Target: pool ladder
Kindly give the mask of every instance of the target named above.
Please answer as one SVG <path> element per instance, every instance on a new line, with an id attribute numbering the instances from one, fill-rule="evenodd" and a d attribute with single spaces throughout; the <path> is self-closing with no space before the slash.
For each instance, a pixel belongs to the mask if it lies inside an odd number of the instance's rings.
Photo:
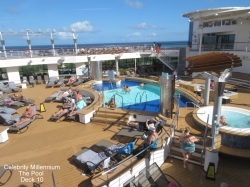
<path id="1" fill-rule="evenodd" d="M 135 103 L 136 105 L 136 101 L 138 94 L 140 97 L 140 104 L 141 106 L 141 101 L 144 94 L 145 94 L 146 98 L 146 104 L 147 102 L 147 93 L 144 91 L 141 96 L 140 92 L 137 93 L 135 99 Z"/>

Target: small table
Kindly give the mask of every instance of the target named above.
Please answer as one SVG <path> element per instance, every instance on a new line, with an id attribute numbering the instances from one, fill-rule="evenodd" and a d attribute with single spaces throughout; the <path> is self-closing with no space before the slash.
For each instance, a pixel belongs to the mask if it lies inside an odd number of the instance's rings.
<path id="1" fill-rule="evenodd" d="M 230 103 L 230 97 L 224 96 L 222 98 L 222 104 L 226 104 Z"/>
<path id="2" fill-rule="evenodd" d="M 9 139 L 7 131 L 9 128 L 8 126 L 0 126 L 0 143 L 4 143 L 5 142 Z"/>

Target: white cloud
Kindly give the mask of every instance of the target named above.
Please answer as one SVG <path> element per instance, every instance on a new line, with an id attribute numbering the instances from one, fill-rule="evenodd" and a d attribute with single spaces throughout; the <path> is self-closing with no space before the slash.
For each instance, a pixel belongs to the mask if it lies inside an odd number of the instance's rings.
<path id="1" fill-rule="evenodd" d="M 141 36 L 141 33 L 140 32 L 137 32 L 127 35 L 129 37 L 136 37 L 134 36 L 139 37 Z"/>
<path id="2" fill-rule="evenodd" d="M 71 24 L 70 28 L 73 29 L 75 29 L 76 32 L 94 32 L 95 30 L 93 26 L 91 25 L 89 21 L 85 21 L 81 22 L 78 22 Z"/>
<path id="3" fill-rule="evenodd" d="M 154 29 L 161 30 L 166 28 L 164 28 L 154 25 L 152 25 L 151 28 Z"/>
<path id="4" fill-rule="evenodd" d="M 156 33 L 151 33 L 150 37 L 151 36 L 156 36 Z"/>
<path id="5" fill-rule="evenodd" d="M 143 7 L 145 5 L 139 1 L 137 1 L 125 0 L 125 4 L 126 4 L 133 8 L 138 8 L 138 9 Z"/>
<path id="6" fill-rule="evenodd" d="M 68 32 L 57 32 L 56 35 L 59 39 L 72 39 L 73 37 L 72 38 L 72 33 Z"/>
<path id="7" fill-rule="evenodd" d="M 135 30 L 139 30 L 148 29 L 148 25 L 146 23 L 143 23 L 139 24 L 135 26 L 131 26 L 130 28 Z"/>

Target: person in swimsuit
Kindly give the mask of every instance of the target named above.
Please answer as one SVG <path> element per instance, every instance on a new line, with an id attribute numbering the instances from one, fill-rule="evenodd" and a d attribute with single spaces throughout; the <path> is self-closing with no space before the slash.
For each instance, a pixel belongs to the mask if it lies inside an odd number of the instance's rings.
<path id="1" fill-rule="evenodd" d="M 32 111 L 30 108 L 30 106 L 27 106 L 26 109 L 22 115 L 19 122 L 18 122 L 14 124 L 13 123 L 13 127 L 19 127 L 17 126 L 21 125 L 26 122 L 30 120 L 34 115 L 33 109 Z"/>
<path id="2" fill-rule="evenodd" d="M 66 102 L 62 104 L 62 106 L 58 111 L 51 115 L 55 117 L 57 116 L 60 116 L 64 113 L 68 112 L 71 107 L 73 106 L 71 102 L 71 100 L 67 100 Z"/>
<path id="3" fill-rule="evenodd" d="M 180 146 L 182 151 L 184 164 L 183 167 L 186 168 L 187 166 L 186 167 L 187 162 L 189 159 L 191 155 L 195 150 L 195 142 L 201 141 L 201 138 L 198 138 L 192 135 L 190 135 L 190 128 L 188 127 L 186 127 L 183 132 L 181 137 L 179 138 Z"/>
<path id="4" fill-rule="evenodd" d="M 220 118 L 220 124 L 222 124 L 224 126 L 228 126 L 228 124 L 226 122 L 226 116 L 222 115 Z"/>
<path id="5" fill-rule="evenodd" d="M 154 131 L 156 130 L 155 127 L 151 127 L 153 126 L 149 127 L 149 129 L 148 129 L 150 134 L 146 137 L 145 136 L 144 144 L 144 148 L 148 147 L 149 145 L 150 147 L 150 149 L 155 149 L 157 148 L 158 140 L 158 133 Z"/>
<path id="6" fill-rule="evenodd" d="M 146 122 L 136 122 L 127 120 L 127 122 L 126 120 L 127 126 L 138 129 L 139 130 L 145 131 L 146 130 L 150 128 L 148 127 L 155 127 L 158 122 L 160 123 L 162 120 L 157 117 L 155 117 L 151 120 L 148 120 L 147 118 Z"/>

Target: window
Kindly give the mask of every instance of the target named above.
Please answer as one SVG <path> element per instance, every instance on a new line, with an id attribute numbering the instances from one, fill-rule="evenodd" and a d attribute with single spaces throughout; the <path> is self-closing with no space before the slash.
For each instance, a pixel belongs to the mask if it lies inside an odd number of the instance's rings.
<path id="1" fill-rule="evenodd" d="M 230 25 L 230 19 L 226 19 L 228 20 L 222 20 L 222 25 Z"/>
<path id="2" fill-rule="evenodd" d="M 217 20 L 219 21 L 214 21 L 214 26 L 221 26 L 221 20 Z"/>
<path id="3" fill-rule="evenodd" d="M 6 68 L 0 68 L 0 80 L 7 80 L 8 78 Z"/>

